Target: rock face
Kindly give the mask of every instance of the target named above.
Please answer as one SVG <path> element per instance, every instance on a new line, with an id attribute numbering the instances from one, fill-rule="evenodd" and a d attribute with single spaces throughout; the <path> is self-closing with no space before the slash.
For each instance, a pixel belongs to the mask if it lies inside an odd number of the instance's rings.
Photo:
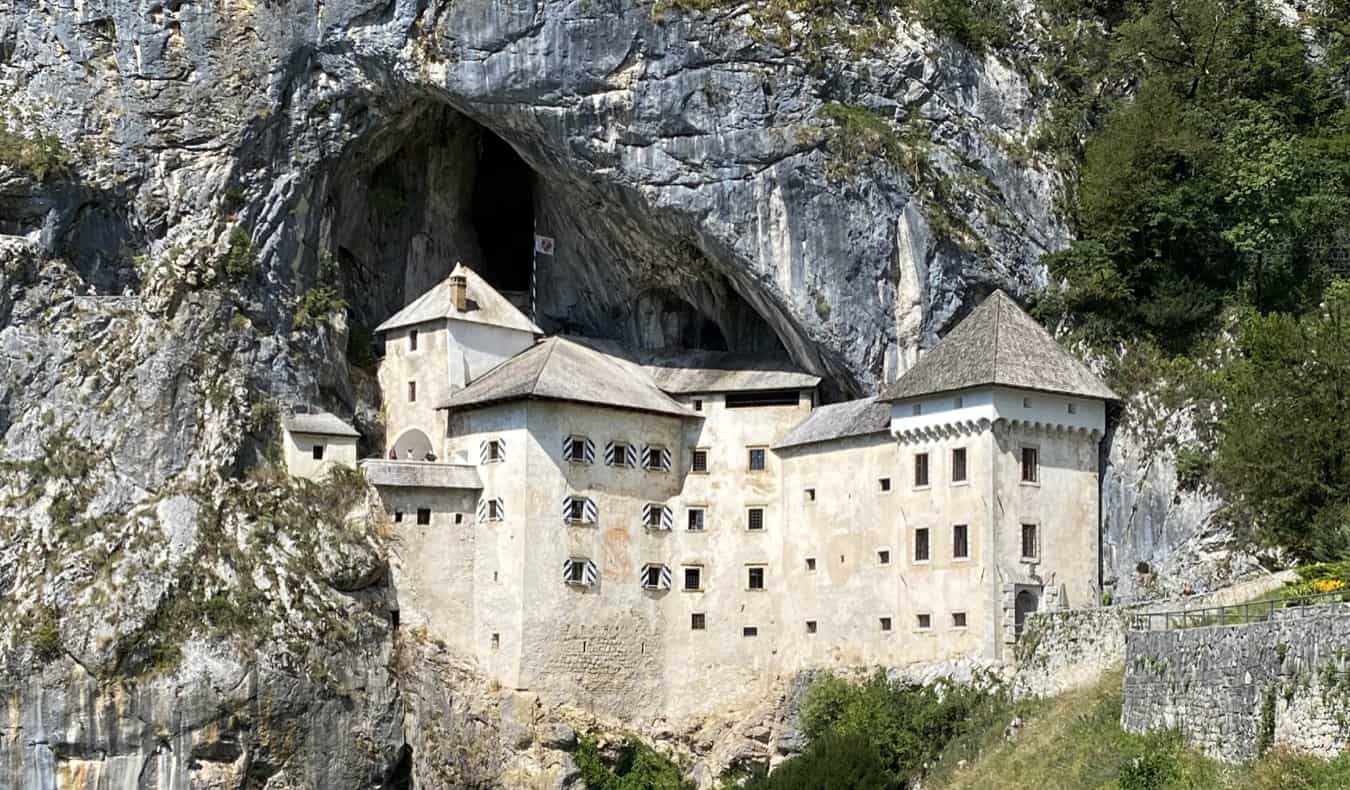
<path id="1" fill-rule="evenodd" d="M 393 786 L 458 765 L 478 782 L 516 769 L 561 785 L 575 780 L 558 731 L 530 738 L 549 747 L 528 765 L 474 745 L 495 734 L 495 717 L 461 701 L 459 675 L 389 668 L 396 650 L 377 547 L 352 540 L 342 518 L 307 511 L 279 526 L 275 514 L 302 492 L 242 476 L 267 469 L 278 404 L 302 402 L 353 415 L 368 436 L 379 436 L 379 395 L 368 372 L 369 329 L 462 261 L 535 306 L 541 325 L 653 346 L 676 344 L 782 353 L 826 377 L 832 394 L 864 393 L 905 367 L 981 294 L 998 285 L 1022 293 L 1044 284 L 1039 255 L 1064 244 L 1068 233 L 1053 211 L 1063 178 L 1028 147 L 1042 108 L 1025 73 L 994 54 L 978 56 L 900 19 L 865 50 L 775 30 L 754 4 L 697 11 L 616 0 L 339 0 L 320 4 L 252 3 L 226 5 L 168 2 L 49 3 L 0 18 L 1 152 L 35 140 L 48 157 L 0 156 L 0 597 L 8 721 L 0 735 L 0 787 Z M 315 605 L 329 623 L 350 618 L 360 626 L 334 643 L 313 624 Z M 742 745 L 763 757 L 773 745 L 751 736 Z M 238 645 L 215 639 L 215 631 L 248 632 Z M 535 233 L 553 241 L 548 254 L 533 254 Z M 315 670 L 344 666 L 340 684 Z"/>

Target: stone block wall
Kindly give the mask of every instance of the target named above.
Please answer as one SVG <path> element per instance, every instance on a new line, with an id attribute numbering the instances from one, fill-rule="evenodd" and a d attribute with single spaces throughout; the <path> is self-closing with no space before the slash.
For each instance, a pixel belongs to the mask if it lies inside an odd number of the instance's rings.
<path id="1" fill-rule="evenodd" d="M 1285 611 L 1275 620 L 1251 624 L 1162 631 L 1129 631 L 1126 636 L 1126 666 L 1123 694 L 1122 726 L 1134 733 L 1170 728 L 1180 730 L 1188 743 L 1217 758 L 1232 761 L 1251 759 L 1268 746 L 1282 746 L 1323 757 L 1333 757 L 1350 745 L 1350 604 Z"/>
<path id="2" fill-rule="evenodd" d="M 1090 609 L 1075 609 L 1038 613 L 1027 617 L 1021 638 L 1012 648 L 1018 666 L 1013 681 L 1014 693 L 1019 696 L 1046 697 L 1093 684 L 1108 669 L 1121 665 L 1125 652 L 1125 634 L 1134 611 L 1124 607 L 1103 607 Z"/>

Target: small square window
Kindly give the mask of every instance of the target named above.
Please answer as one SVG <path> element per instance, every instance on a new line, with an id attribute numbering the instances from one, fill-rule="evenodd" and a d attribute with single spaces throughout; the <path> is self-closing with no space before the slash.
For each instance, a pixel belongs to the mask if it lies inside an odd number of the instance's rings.
<path id="1" fill-rule="evenodd" d="M 395 511 L 393 517 L 394 523 L 401 523 L 404 517 L 404 513 L 401 511 Z"/>
<path id="2" fill-rule="evenodd" d="M 706 626 L 706 615 L 703 613 L 691 613 L 691 630 L 705 630 Z"/>
<path id="3" fill-rule="evenodd" d="M 915 532 L 914 562 L 925 562 L 929 560 L 929 528 L 917 528 Z"/>
<path id="4" fill-rule="evenodd" d="M 962 524 L 958 524 L 953 526 L 953 557 L 956 559 L 965 559 L 969 557 L 968 525 Z"/>
<path id="5" fill-rule="evenodd" d="M 703 531 L 705 527 L 705 508 L 689 508 L 687 511 L 687 529 L 690 531 Z"/>
<path id="6" fill-rule="evenodd" d="M 312 456 L 314 460 L 323 460 L 325 451 L 325 445 L 314 445 L 312 449 Z"/>
<path id="7" fill-rule="evenodd" d="M 816 488 L 805 488 L 804 491 L 804 495 L 805 501 L 810 502 L 816 501 Z"/>
<path id="8" fill-rule="evenodd" d="M 454 517 L 454 524 L 459 525 L 463 523 L 464 515 L 463 513 L 456 513 Z"/>
<path id="9" fill-rule="evenodd" d="M 750 471 L 764 471 L 766 468 L 766 450 L 763 448 L 751 448 L 748 452 L 748 467 Z"/>
<path id="10" fill-rule="evenodd" d="M 1077 413 L 1077 405 L 1073 402 L 1067 402 L 1067 413 L 1072 415 Z"/>
<path id="11" fill-rule="evenodd" d="M 491 638 L 491 648 L 495 650 L 500 647 L 500 633 L 492 633 Z"/>
<path id="12" fill-rule="evenodd" d="M 1032 402 L 1031 398 L 1023 398 L 1023 408 L 1028 408 L 1028 409 L 1032 407 Z"/>
<path id="13" fill-rule="evenodd" d="M 931 615 L 926 613 L 922 614 L 918 614 L 916 620 L 916 627 L 920 630 L 927 630 L 931 628 Z"/>
<path id="14" fill-rule="evenodd" d="M 956 396 L 954 399 L 954 408 L 958 409 L 963 408 L 964 402 L 962 396 Z"/>
<path id="15" fill-rule="evenodd" d="M 692 403 L 694 411 L 703 411 L 703 399 L 694 399 Z"/>
<path id="16" fill-rule="evenodd" d="M 663 506 L 658 503 L 649 503 L 646 513 L 646 517 L 645 526 L 651 529 L 660 529 L 662 525 Z"/>
<path id="17" fill-rule="evenodd" d="M 416 521 L 417 525 L 429 525 L 431 522 L 431 510 L 428 508 L 420 508 L 417 510 Z"/>
<path id="18" fill-rule="evenodd" d="M 687 591 L 697 591 L 701 589 L 701 567 L 686 567 L 684 570 L 684 582 L 683 589 Z"/>
<path id="19" fill-rule="evenodd" d="M 880 631 L 892 631 L 892 618 L 888 617 L 880 617 Z"/>
<path id="20" fill-rule="evenodd" d="M 692 454 L 692 461 L 691 468 L 692 472 L 701 474 L 708 472 L 708 451 L 705 449 L 695 449 Z"/>
<path id="21" fill-rule="evenodd" d="M 878 484 L 880 492 L 887 492 L 891 491 L 891 479 L 888 477 L 878 478 Z"/>
<path id="22" fill-rule="evenodd" d="M 917 488 L 927 487 L 929 484 L 929 457 L 927 453 L 917 453 L 914 457 L 914 486 Z"/>
<path id="23" fill-rule="evenodd" d="M 966 448 L 955 448 L 952 452 L 952 463 L 951 476 L 952 482 L 967 482 L 967 452 Z"/>
<path id="24" fill-rule="evenodd" d="M 967 618 L 965 612 L 952 612 L 952 627 L 954 628 L 963 629 L 967 627 Z"/>
<path id="25" fill-rule="evenodd" d="M 573 497 L 568 501 L 568 522 L 584 522 L 585 518 L 585 499 Z"/>
<path id="26" fill-rule="evenodd" d="M 1023 559 L 1036 559 L 1038 556 L 1038 544 L 1037 525 L 1033 524 L 1021 524 L 1021 554 Z"/>
<path id="27" fill-rule="evenodd" d="M 568 438 L 567 460 L 572 463 L 586 463 L 586 440 L 584 437 L 574 436 Z"/>
<path id="28" fill-rule="evenodd" d="M 497 500 L 488 500 L 487 514 L 488 520 L 502 520 L 502 510 L 501 503 Z"/>
<path id="29" fill-rule="evenodd" d="M 748 508 L 747 515 L 747 529 L 751 531 L 760 531 L 764 530 L 764 509 L 759 507 Z"/>
<path id="30" fill-rule="evenodd" d="M 879 565 L 885 565 L 890 564 L 890 550 L 879 550 L 877 553 Z"/>
<path id="31" fill-rule="evenodd" d="M 574 559 L 568 567 L 569 571 L 567 581 L 568 583 L 580 585 L 585 583 L 585 573 L 587 561 L 580 559 Z"/>
<path id="32" fill-rule="evenodd" d="M 809 572 L 814 572 L 816 569 L 816 559 L 813 557 L 809 557 L 805 559 L 806 569 Z"/>
<path id="33" fill-rule="evenodd" d="M 748 589 L 753 590 L 765 590 L 765 568 L 761 566 L 748 567 Z"/>
<path id="34" fill-rule="evenodd" d="M 912 416 L 918 416 L 922 415 L 922 404 L 918 403 L 912 405 Z"/>
<path id="35" fill-rule="evenodd" d="M 629 458 L 629 445 L 625 442 L 613 442 L 613 461 L 612 465 L 618 467 L 625 467 L 629 466 L 628 460 Z"/>
<path id="36" fill-rule="evenodd" d="M 417 387 L 415 381 L 410 381 L 407 388 L 408 396 L 408 402 L 415 402 L 417 398 Z"/>
<path id="37" fill-rule="evenodd" d="M 1038 449 L 1033 447 L 1023 447 L 1021 450 L 1021 480 L 1024 482 L 1033 483 L 1038 482 Z"/>
<path id="38" fill-rule="evenodd" d="M 486 460 L 489 462 L 499 462 L 503 459 L 502 445 L 500 440 L 490 440 L 487 444 L 487 456 Z"/>
<path id="39" fill-rule="evenodd" d="M 648 589 L 660 589 L 661 585 L 661 576 L 662 566 L 658 565 L 650 565 L 644 568 L 642 586 Z"/>
<path id="40" fill-rule="evenodd" d="M 806 629 L 806 633 L 811 634 L 817 633 L 817 621 L 813 620 L 807 620 L 805 623 Z"/>
<path id="41" fill-rule="evenodd" d="M 743 637 L 757 637 L 757 627 L 751 626 L 747 626 L 743 628 Z"/>
<path id="42" fill-rule="evenodd" d="M 414 351 L 418 350 L 418 344 L 419 334 L 418 330 L 410 330 L 409 335 L 409 350 Z"/>
<path id="43" fill-rule="evenodd" d="M 664 448 L 657 446 L 648 446 L 645 451 L 645 469 L 649 471 L 662 471 L 666 468 L 663 463 L 663 457 L 666 453 Z"/>

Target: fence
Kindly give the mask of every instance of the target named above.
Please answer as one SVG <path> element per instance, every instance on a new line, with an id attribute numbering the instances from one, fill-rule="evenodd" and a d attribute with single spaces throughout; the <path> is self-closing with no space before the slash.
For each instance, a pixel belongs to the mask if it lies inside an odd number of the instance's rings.
<path id="1" fill-rule="evenodd" d="M 1350 591 L 1341 590 L 1332 592 L 1222 606 L 1185 610 L 1176 610 L 1134 614 L 1130 629 L 1140 631 L 1171 630 L 1212 626 L 1244 624 L 1279 619 L 1316 616 L 1323 613 L 1320 608 L 1330 604 L 1350 602 Z"/>

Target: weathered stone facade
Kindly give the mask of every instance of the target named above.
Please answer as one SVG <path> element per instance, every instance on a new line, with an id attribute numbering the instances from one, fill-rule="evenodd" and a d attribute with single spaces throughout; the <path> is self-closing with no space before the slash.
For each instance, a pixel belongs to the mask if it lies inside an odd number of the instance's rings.
<path id="1" fill-rule="evenodd" d="M 1122 725 L 1132 733 L 1169 728 L 1179 729 L 1188 742 L 1217 758 L 1233 761 L 1247 760 L 1272 745 L 1325 757 L 1336 756 L 1350 744 L 1350 604 L 1278 610 L 1272 620 L 1248 624 L 1158 631 L 1131 630 L 1127 633 Z"/>

